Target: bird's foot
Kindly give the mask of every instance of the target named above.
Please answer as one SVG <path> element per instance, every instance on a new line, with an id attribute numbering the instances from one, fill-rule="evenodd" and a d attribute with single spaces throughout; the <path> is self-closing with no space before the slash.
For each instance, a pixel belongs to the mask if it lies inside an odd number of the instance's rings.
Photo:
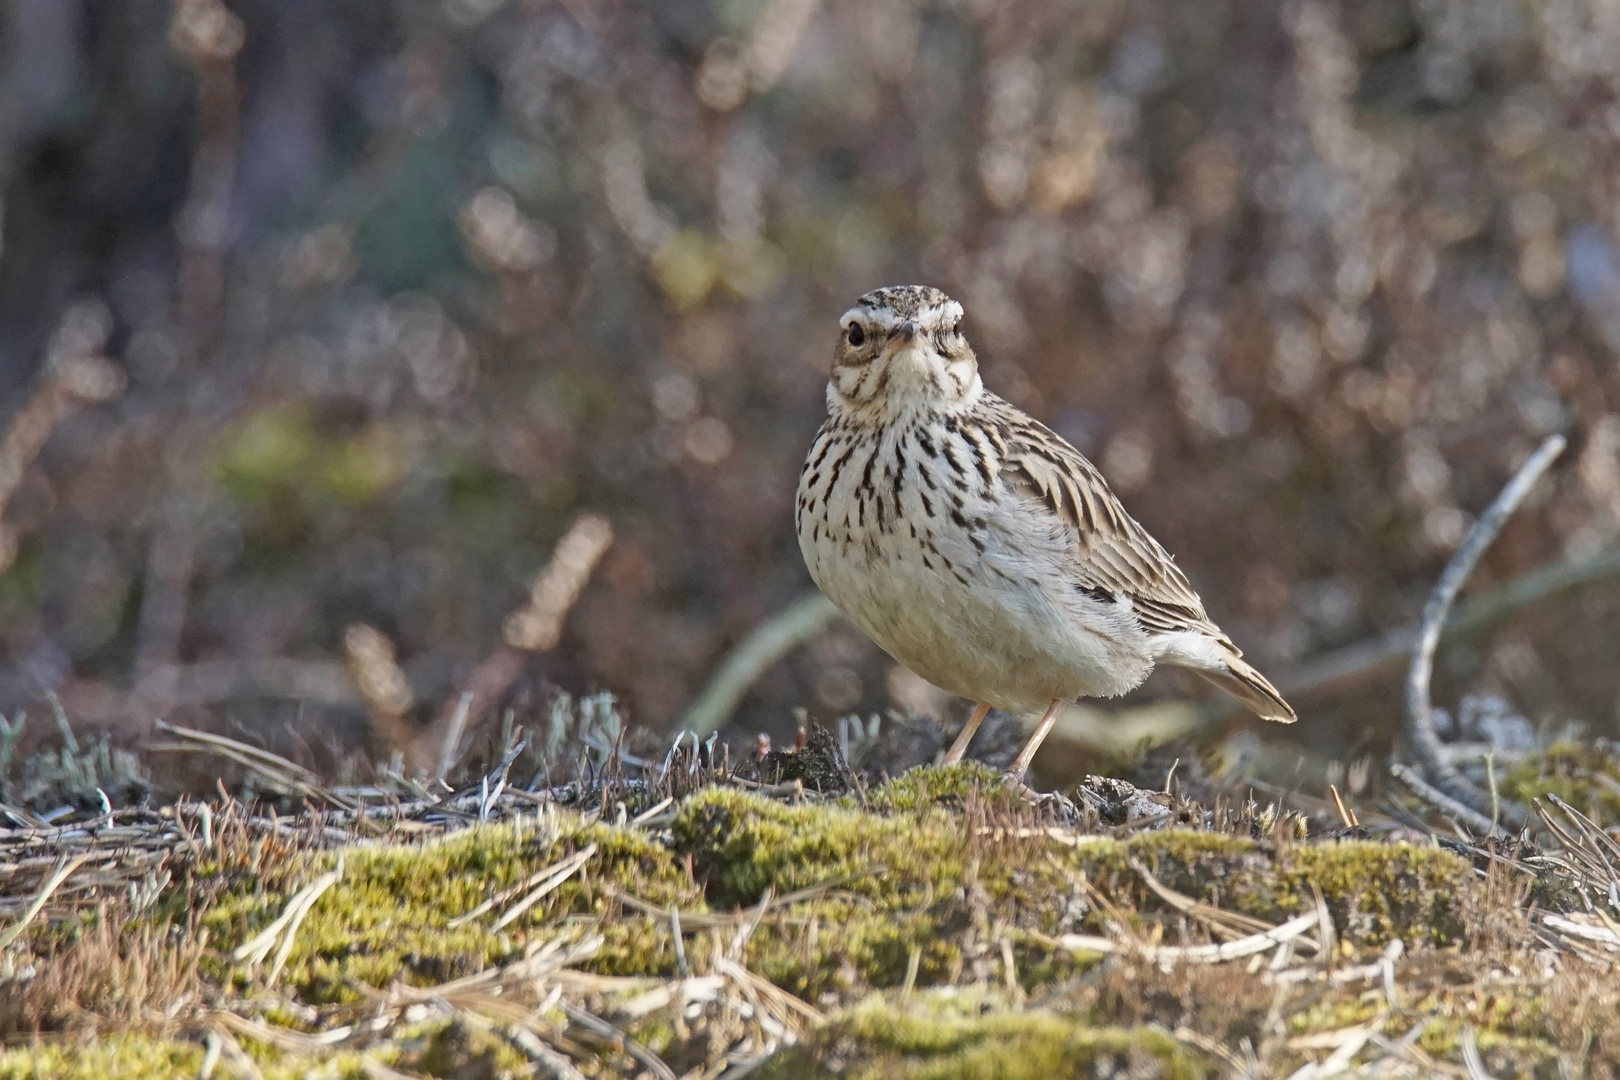
<path id="1" fill-rule="evenodd" d="M 1042 800 L 1043 796 L 1025 782 L 1025 775 L 1020 771 L 1009 770 L 1003 773 L 1003 781 L 1010 788 L 1026 803 L 1035 804 Z"/>

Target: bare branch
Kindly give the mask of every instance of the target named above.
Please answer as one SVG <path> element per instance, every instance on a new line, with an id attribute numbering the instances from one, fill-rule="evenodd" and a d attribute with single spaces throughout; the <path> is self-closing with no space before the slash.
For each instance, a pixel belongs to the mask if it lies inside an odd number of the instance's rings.
<path id="1" fill-rule="evenodd" d="M 1482 555 L 1546 469 L 1567 445 L 1563 435 L 1551 435 L 1521 466 L 1513 478 L 1476 521 L 1442 575 L 1426 607 L 1407 677 L 1408 743 L 1424 778 L 1441 792 L 1482 815 L 1491 807 L 1490 795 L 1479 790 L 1443 758 L 1440 741 L 1434 725 L 1430 694 L 1434 654 L 1447 616 L 1460 589 Z M 1507 804 L 1501 806 L 1503 817 L 1519 827 L 1529 816 L 1522 807 Z M 1482 816 L 1486 835 L 1495 829 L 1490 819 Z"/>

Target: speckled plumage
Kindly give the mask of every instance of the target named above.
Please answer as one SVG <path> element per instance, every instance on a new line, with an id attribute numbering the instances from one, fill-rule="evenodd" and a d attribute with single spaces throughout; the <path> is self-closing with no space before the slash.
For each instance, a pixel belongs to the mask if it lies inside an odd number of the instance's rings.
<path id="1" fill-rule="evenodd" d="M 845 314 L 827 395 L 829 415 L 810 449 L 800 479 L 795 515 L 801 548 L 816 584 L 889 654 L 932 683 L 992 707 L 1027 712 L 1081 696 L 1116 696 L 1138 685 L 1158 662 L 1188 667 L 1215 681 L 1263 718 L 1292 722 L 1295 713 L 1209 618 L 1188 580 L 1161 546 L 1124 510 L 1094 465 L 1058 435 L 983 387 L 972 348 L 960 332 L 961 306 L 934 288 L 904 285 L 867 293 Z"/>

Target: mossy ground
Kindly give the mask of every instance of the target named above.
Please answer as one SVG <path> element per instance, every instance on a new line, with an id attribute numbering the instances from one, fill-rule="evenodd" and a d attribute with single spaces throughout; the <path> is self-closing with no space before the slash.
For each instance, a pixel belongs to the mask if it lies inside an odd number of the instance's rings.
<path id="1" fill-rule="evenodd" d="M 892 996 L 874 997 L 838 1017 L 809 1041 L 782 1054 L 763 1071 L 762 1080 L 803 1080 L 840 1076 L 858 1080 L 953 1080 L 960 1077 L 982 1077 L 1000 1080 L 1077 1080 L 1115 1076 L 1161 1080 L 1201 1080 L 1212 1072 L 1163 1028 L 1093 1026 L 1046 1008 L 1013 1008 L 1006 1000 L 982 993 L 929 993 L 912 1002 L 895 1001 Z"/>
<path id="2" fill-rule="evenodd" d="M 17 946 L 57 975 L 0 987 L 0 1018 L 11 1048 L 0 1053 L 0 1077 L 196 1075 L 211 1009 L 227 1009 L 293 1035 L 355 1023 L 391 1001 L 520 961 L 549 946 L 591 944 L 574 982 L 600 998 L 621 1032 L 681 1070 L 700 1068 L 716 1051 L 693 1006 L 638 1010 L 622 1000 L 678 977 L 742 968 L 792 995 L 827 1018 L 764 1074 L 915 1078 L 1225 1075 L 1226 1058 L 1246 1041 L 1280 1075 L 1329 1052 L 1331 1034 L 1365 1025 L 1393 1041 L 1414 1030 L 1419 1051 L 1456 1062 L 1466 1030 L 1499 1074 L 1545 1071 L 1582 1046 L 1589 1067 L 1620 1065 L 1620 996 L 1610 975 L 1570 957 L 1550 961 L 1525 920 L 1514 881 L 1434 846 L 1366 840 L 1300 841 L 1281 828 L 1264 837 L 1182 829 L 1087 837 L 1048 828 L 987 769 L 927 769 L 843 799 L 789 804 L 731 788 L 702 788 L 649 826 L 611 825 L 557 809 L 424 842 L 397 835 L 326 851 L 244 838 L 177 861 L 167 893 L 138 920 L 38 928 Z M 1156 896 L 1142 870 L 1163 885 L 1211 906 L 1276 925 L 1325 901 L 1340 940 L 1331 967 L 1369 964 L 1395 939 L 1403 945 L 1392 1001 L 1378 978 L 1331 988 L 1325 974 L 1283 987 L 1267 983 L 1265 964 L 1165 965 L 1136 956 L 1065 952 L 1061 934 L 1122 935 L 1165 945 L 1209 941 L 1206 929 Z M 457 990 L 456 1009 L 472 1026 L 438 1016 L 398 1025 L 384 1042 L 326 1053 L 241 1035 L 263 1076 L 360 1075 L 379 1066 L 416 1076 L 522 1075 L 531 1062 L 497 1034 L 517 999 Z M 300 889 L 333 869 L 341 872 L 299 925 L 277 980 L 232 959 L 232 951 L 273 922 Z M 595 845 L 579 870 L 506 927 L 493 928 L 500 911 L 451 922 Z M 73 965 L 116 964 L 171 972 L 138 995 L 59 975 Z M 584 1041 L 575 1064 L 589 1076 L 635 1070 L 621 1043 Z M 577 1031 L 555 1001 L 526 1004 L 528 1020 L 560 1033 Z M 69 1048 L 88 1031 L 111 1036 L 84 1050 Z M 172 962 L 187 947 L 194 963 Z"/>
<path id="3" fill-rule="evenodd" d="M 1507 771 L 1501 782 L 1502 794 L 1523 803 L 1551 794 L 1601 821 L 1614 822 L 1620 819 L 1620 757 L 1612 748 L 1587 746 L 1573 741 L 1563 741 L 1554 744 L 1545 751 L 1534 755 Z"/>

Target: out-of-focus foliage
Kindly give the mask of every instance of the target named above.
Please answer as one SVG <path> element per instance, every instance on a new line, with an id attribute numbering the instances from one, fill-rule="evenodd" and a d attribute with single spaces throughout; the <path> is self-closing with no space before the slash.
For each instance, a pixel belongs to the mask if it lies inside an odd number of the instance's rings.
<path id="1" fill-rule="evenodd" d="M 613 689 L 641 723 L 671 722 L 729 644 L 808 585 L 789 525 L 796 470 L 819 418 L 836 317 L 862 290 L 902 280 L 935 283 L 965 302 L 987 383 L 1091 454 L 1140 518 L 1178 555 L 1215 615 L 1267 671 L 1410 621 L 1471 517 L 1544 433 L 1569 430 L 1575 449 L 1487 559 L 1494 578 L 1614 543 L 1620 525 L 1620 15 L 1604 0 L 1010 0 L 6 0 L 0 124 L 5 246 L 0 267 L 0 409 L 19 416 L 64 312 L 89 296 L 105 303 L 125 395 L 69 415 L 4 510 L 21 546 L 0 582 L 0 707 L 12 708 L 55 686 L 75 716 L 144 726 L 174 665 L 281 660 L 339 662 L 346 626 L 364 622 L 389 635 L 424 716 L 492 649 L 551 545 L 582 510 L 607 515 L 617 538 L 546 671 L 570 690 Z M 1454 663 L 1451 678 L 1508 693 L 1528 714 L 1615 724 L 1613 595 L 1520 618 Z M 889 664 L 853 630 L 827 632 L 765 677 L 738 717 L 744 728 L 783 728 L 794 703 L 824 715 L 887 704 Z M 353 733 L 360 706 L 246 692 L 235 684 L 188 706 L 266 732 Z M 1367 716 L 1392 718 L 1394 698 L 1349 726 L 1300 725 L 1311 740 L 1379 740 Z"/>

